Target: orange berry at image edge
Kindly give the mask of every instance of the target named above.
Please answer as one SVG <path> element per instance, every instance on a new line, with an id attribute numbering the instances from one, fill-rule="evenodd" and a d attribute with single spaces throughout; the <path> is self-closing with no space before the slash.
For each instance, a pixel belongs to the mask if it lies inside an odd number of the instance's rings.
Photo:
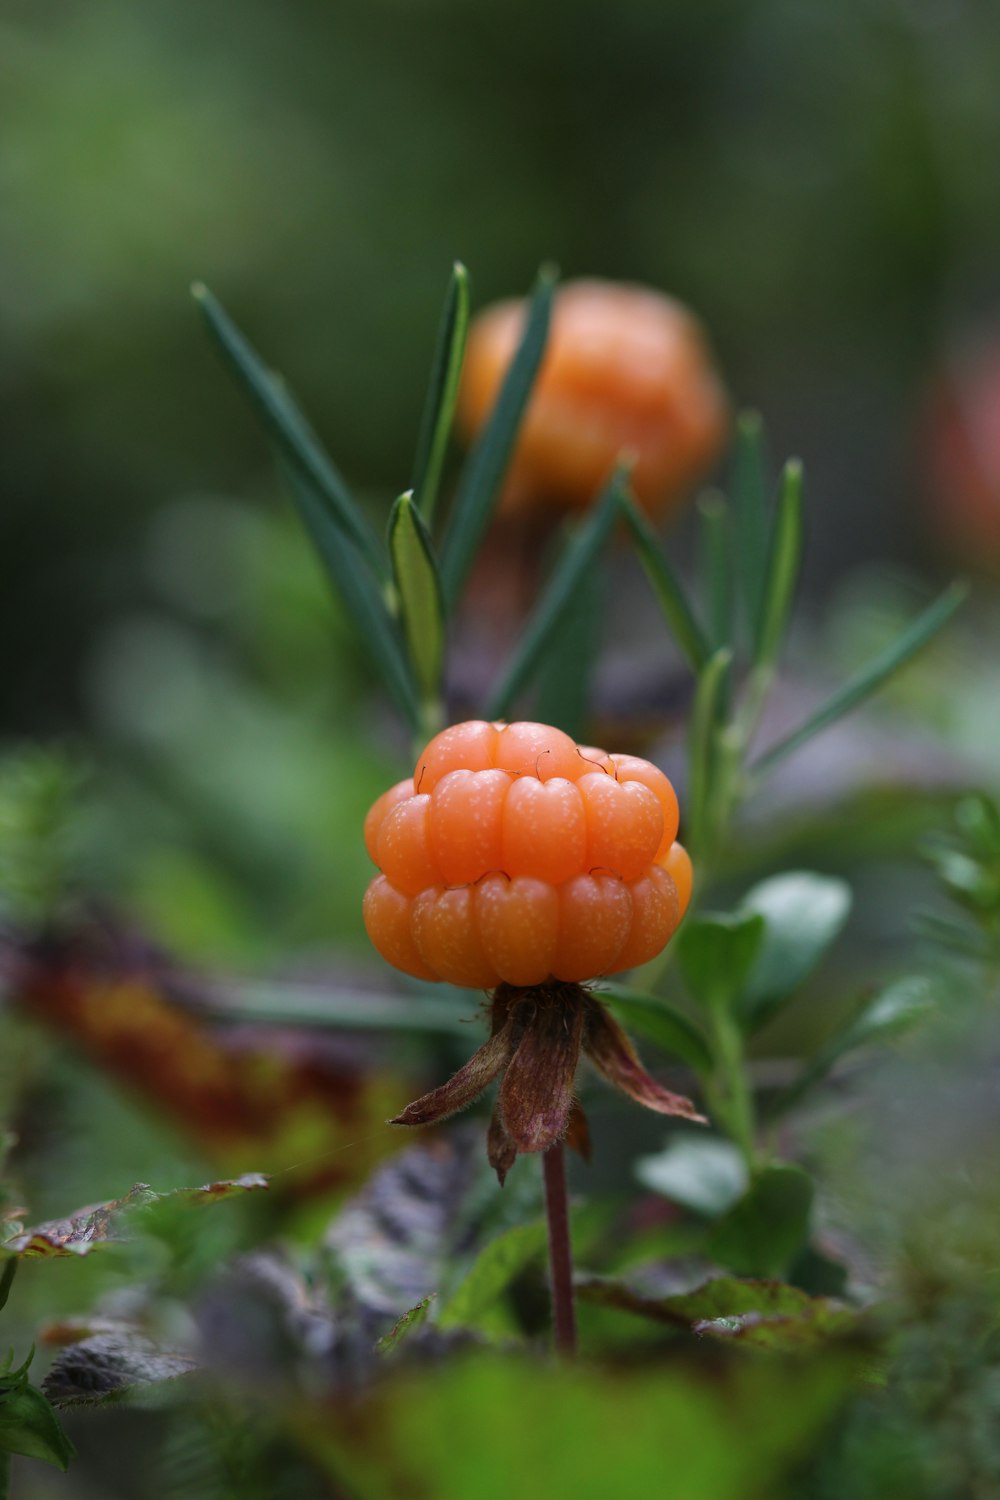
<path id="1" fill-rule="evenodd" d="M 583 509 L 591 504 L 625 451 L 632 457 L 631 483 L 637 499 L 654 516 L 674 511 L 717 459 L 728 437 L 730 406 L 700 324 L 682 303 L 646 287 L 589 279 L 564 284 L 555 294 L 548 344 L 522 425 L 501 499 L 501 514 Z M 528 303 L 511 299 L 486 308 L 471 322 L 456 416 L 460 434 L 471 444 L 488 419 L 524 328 Z"/>
<path id="2" fill-rule="evenodd" d="M 689 857 L 677 841 L 678 805 L 670 781 L 648 761 L 578 745 L 564 732 L 545 724 L 470 721 L 441 731 L 418 758 L 414 774 L 379 797 L 365 818 L 365 845 L 381 872 L 365 892 L 364 919 L 370 939 L 386 961 L 413 977 L 491 991 L 491 1038 L 448 1084 L 410 1105 L 394 1123 L 427 1124 L 465 1106 L 500 1074 L 504 1075 L 490 1133 L 488 1154 L 502 1181 L 518 1152 L 545 1150 L 563 1137 L 585 1152 L 586 1125 L 573 1091 L 581 1049 L 607 1077 L 648 1108 L 698 1119 L 691 1102 L 660 1087 L 645 1072 L 620 1027 L 582 981 L 636 967 L 658 954 L 674 934 L 690 899 L 692 875 Z"/>

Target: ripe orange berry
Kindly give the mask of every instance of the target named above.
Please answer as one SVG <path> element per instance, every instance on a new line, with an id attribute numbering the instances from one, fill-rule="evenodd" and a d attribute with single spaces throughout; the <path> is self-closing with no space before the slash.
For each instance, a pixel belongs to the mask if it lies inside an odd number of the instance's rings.
<path id="1" fill-rule="evenodd" d="M 639 501 L 654 514 L 674 507 L 717 458 L 728 432 L 728 404 L 699 323 L 680 303 L 648 288 L 582 279 L 562 286 L 555 296 L 548 346 L 516 447 L 501 504 L 509 513 L 547 507 L 568 510 L 588 507 L 625 449 L 635 456 L 632 484 Z M 473 322 L 469 336 L 457 411 L 458 425 L 471 442 L 486 422 L 523 330 L 527 303 L 512 299 L 485 309 Z"/>
<path id="2" fill-rule="evenodd" d="M 364 903 L 365 924 L 373 944 L 387 961 L 411 975 L 477 988 L 493 988 L 502 982 L 524 987 L 555 980 L 574 982 L 636 966 L 654 956 L 673 935 L 691 894 L 691 863 L 676 840 L 677 804 L 670 782 L 655 766 L 635 756 L 611 756 L 593 747 L 579 747 L 558 729 L 535 723 L 492 724 L 473 720 L 437 734 L 418 759 L 413 776 L 379 797 L 365 820 L 366 845 L 382 872 L 370 885 Z"/>

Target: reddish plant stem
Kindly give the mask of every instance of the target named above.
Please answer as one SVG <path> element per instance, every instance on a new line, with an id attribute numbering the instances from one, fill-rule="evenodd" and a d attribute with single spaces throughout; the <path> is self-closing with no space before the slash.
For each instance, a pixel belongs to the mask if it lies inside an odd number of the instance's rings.
<path id="1" fill-rule="evenodd" d="M 574 1357 L 577 1345 L 576 1323 L 572 1281 L 572 1261 L 566 1181 L 564 1145 L 559 1142 L 543 1153 L 543 1166 L 548 1233 L 555 1350 L 561 1356 Z"/>

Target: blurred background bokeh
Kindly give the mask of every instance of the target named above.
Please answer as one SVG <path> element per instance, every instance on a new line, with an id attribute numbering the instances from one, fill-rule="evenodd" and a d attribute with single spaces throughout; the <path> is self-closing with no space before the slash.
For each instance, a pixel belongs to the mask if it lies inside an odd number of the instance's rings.
<path id="1" fill-rule="evenodd" d="M 943 577 L 960 551 L 988 560 L 974 517 L 996 486 L 988 391 L 974 441 L 966 433 L 967 391 L 949 374 L 962 350 L 979 356 L 1000 323 L 1000 217 L 994 180 L 1000 131 L 1000 13 L 982 0 L 855 0 L 807 6 L 777 0 L 650 3 L 463 6 L 452 0 L 351 0 L 338 4 L 7 0 L 1 18 L 0 400 L 4 437 L 0 612 L 3 736 L 60 735 L 96 748 L 115 831 L 90 839 L 100 871 L 171 941 L 217 953 L 357 931 L 349 901 L 364 880 L 355 817 L 397 762 L 400 742 L 386 744 L 386 763 L 349 754 L 359 704 L 371 711 L 360 657 L 275 481 L 264 441 L 199 328 L 187 286 L 203 277 L 295 387 L 351 483 L 378 507 L 406 486 L 441 295 L 454 256 L 471 267 L 475 305 L 526 290 L 543 259 L 572 275 L 640 280 L 680 297 L 704 320 L 733 399 L 765 412 L 774 456 L 803 455 L 811 492 L 806 613 L 863 569 L 889 562 Z M 879 638 L 880 622 L 847 608 L 845 664 Z M 228 906 L 225 881 L 206 885 L 198 850 L 240 874 L 242 909 Z M 950 447 L 935 468 L 925 451 L 950 391 Z M 971 529 L 950 526 L 948 484 L 973 492 Z M 138 862 L 120 828 L 157 833 Z M 350 797 L 338 796 L 334 771 L 351 760 Z M 905 583 L 886 608 L 911 607 Z"/>

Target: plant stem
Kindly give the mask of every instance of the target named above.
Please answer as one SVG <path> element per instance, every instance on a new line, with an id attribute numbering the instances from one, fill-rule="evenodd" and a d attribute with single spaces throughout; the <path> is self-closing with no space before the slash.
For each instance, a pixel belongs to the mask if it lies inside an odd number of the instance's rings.
<path id="1" fill-rule="evenodd" d="M 564 1145 L 560 1141 L 543 1154 L 543 1167 L 548 1231 L 555 1352 L 564 1357 L 574 1357 L 577 1345 L 576 1324 L 572 1280 L 572 1263 L 565 1167 Z"/>

